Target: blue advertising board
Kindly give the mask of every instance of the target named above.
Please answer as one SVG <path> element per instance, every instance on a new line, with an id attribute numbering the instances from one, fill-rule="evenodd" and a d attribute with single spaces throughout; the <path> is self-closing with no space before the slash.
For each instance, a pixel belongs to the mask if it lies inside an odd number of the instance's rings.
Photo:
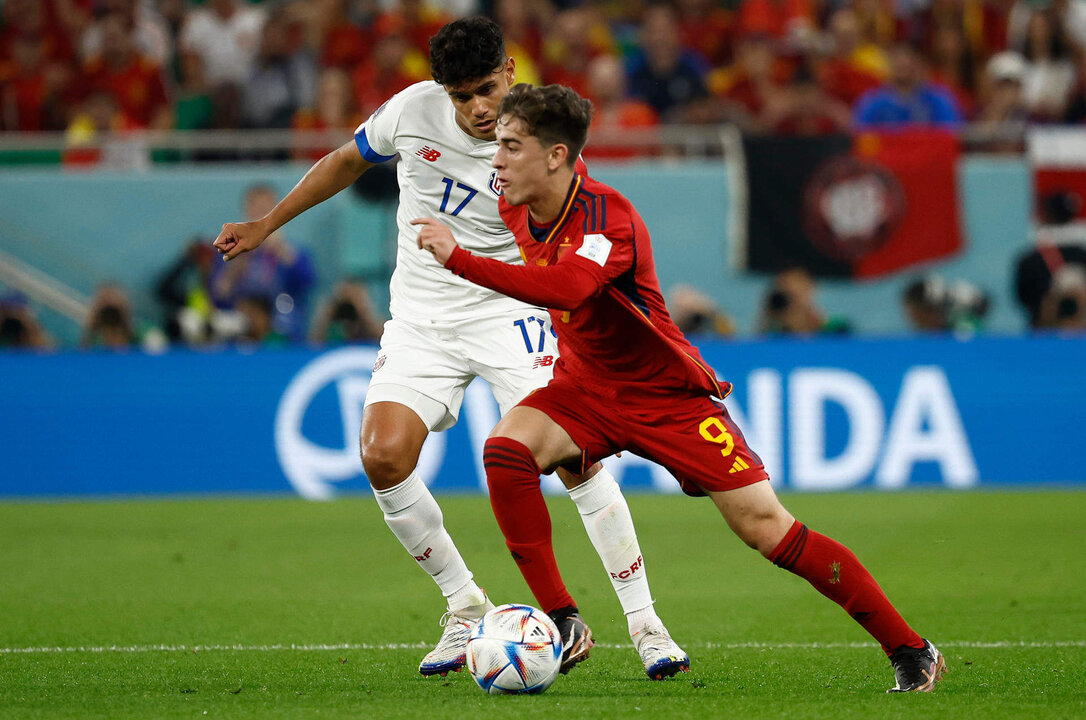
<path id="1" fill-rule="evenodd" d="M 231 493 L 295 493 L 318 500 L 367 489 L 359 458 L 357 435 L 376 348 L 351 346 L 321 352 L 313 350 L 134 353 L 0 354 L 0 497 Z M 932 487 L 964 488 L 1045 484 L 1086 485 L 1086 452 L 1077 437 L 1086 405 L 1086 338 L 1016 338 L 863 340 L 835 339 L 701 343 L 704 355 L 720 375 L 737 385 L 727 404 L 778 487 L 806 491 Z M 499 413 L 486 385 L 479 380 L 468 388 L 459 423 L 447 432 L 430 435 L 419 462 L 420 475 L 436 492 L 486 492 L 480 450 Z M 630 490 L 677 492 L 678 486 L 663 469 L 628 453 L 607 463 L 620 482 Z M 543 488 L 558 492 L 561 484 L 549 476 Z"/>

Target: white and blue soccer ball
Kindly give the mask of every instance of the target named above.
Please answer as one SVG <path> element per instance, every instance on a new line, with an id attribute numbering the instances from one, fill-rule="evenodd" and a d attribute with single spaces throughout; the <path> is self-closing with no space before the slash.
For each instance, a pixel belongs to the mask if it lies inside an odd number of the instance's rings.
<path id="1" fill-rule="evenodd" d="M 469 672 L 483 690 L 492 694 L 542 693 L 553 683 L 559 672 L 562 654 L 562 640 L 557 626 L 544 612 L 531 606 L 512 604 L 497 606 L 485 614 L 472 631 L 467 644 L 466 662 Z"/>

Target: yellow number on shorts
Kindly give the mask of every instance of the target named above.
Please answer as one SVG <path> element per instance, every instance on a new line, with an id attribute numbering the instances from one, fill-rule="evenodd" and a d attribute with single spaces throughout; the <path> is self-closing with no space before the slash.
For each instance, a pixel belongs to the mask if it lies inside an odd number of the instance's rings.
<path id="1" fill-rule="evenodd" d="M 720 451 L 725 458 L 732 453 L 734 448 L 734 439 L 729 431 L 717 417 L 708 417 L 700 425 L 699 430 L 702 437 L 711 442 L 719 444 L 724 444 Z"/>

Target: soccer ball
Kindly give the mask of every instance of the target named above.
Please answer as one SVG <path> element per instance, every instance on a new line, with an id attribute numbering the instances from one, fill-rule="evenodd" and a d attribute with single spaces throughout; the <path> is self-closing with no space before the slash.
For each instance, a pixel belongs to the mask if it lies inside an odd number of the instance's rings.
<path id="1" fill-rule="evenodd" d="M 553 621 L 539 609 L 527 605 L 507 604 L 492 609 L 482 617 L 471 633 L 466 649 L 466 665 L 473 678 L 484 691 L 494 694 L 540 693 L 549 687 L 558 675 L 563 650 L 560 633 Z"/>

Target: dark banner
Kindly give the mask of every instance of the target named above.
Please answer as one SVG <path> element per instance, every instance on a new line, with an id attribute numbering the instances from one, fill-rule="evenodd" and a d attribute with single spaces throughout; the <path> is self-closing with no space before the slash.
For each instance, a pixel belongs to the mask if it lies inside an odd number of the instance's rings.
<path id="1" fill-rule="evenodd" d="M 771 273 L 800 265 L 819 277 L 876 277 L 956 253 L 963 245 L 957 186 L 958 139 L 950 133 L 932 130 L 911 130 L 894 132 L 814 137 L 748 137 L 743 140 L 748 201 L 746 219 L 746 268 Z"/>

